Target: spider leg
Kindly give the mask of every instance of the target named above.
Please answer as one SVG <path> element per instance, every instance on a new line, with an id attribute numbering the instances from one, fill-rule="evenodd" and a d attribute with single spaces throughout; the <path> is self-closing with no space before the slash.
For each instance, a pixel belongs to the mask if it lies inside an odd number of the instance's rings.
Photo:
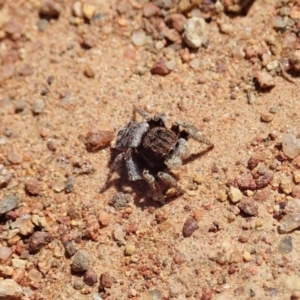
<path id="1" fill-rule="evenodd" d="M 159 172 L 158 175 L 159 178 L 166 183 L 175 189 L 177 195 L 181 193 L 182 193 L 182 189 L 179 185 L 177 181 L 174 177 L 167 173 L 163 172 Z"/>
<path id="2" fill-rule="evenodd" d="M 100 190 L 100 193 L 103 193 L 107 188 L 110 180 L 114 172 L 118 172 L 116 173 L 121 174 L 124 172 L 124 161 L 125 153 L 121 153 L 117 155 L 117 156 L 113 162 L 112 166 L 111 167 L 110 171 L 107 176 L 107 178 L 104 185 L 103 186 Z"/>
<path id="3" fill-rule="evenodd" d="M 160 188 L 158 184 L 155 180 L 155 178 L 154 176 L 150 174 L 148 170 L 144 170 L 143 173 L 143 179 L 147 182 L 151 189 L 153 194 L 152 197 L 154 200 L 159 202 L 163 204 L 164 204 L 164 197 Z"/>
<path id="4" fill-rule="evenodd" d="M 176 147 L 169 157 L 165 160 L 165 163 L 169 169 L 174 169 L 179 168 L 182 164 L 182 160 L 188 158 L 190 154 L 187 140 L 183 139 L 184 138 L 179 138 Z"/>
<path id="5" fill-rule="evenodd" d="M 127 169 L 128 177 L 130 181 L 135 181 L 143 179 L 143 175 L 141 170 L 136 162 L 134 161 L 133 156 L 133 151 L 132 149 L 128 149 L 124 157 L 125 163 Z"/>
<path id="6" fill-rule="evenodd" d="M 193 125 L 189 123 L 182 121 L 176 121 L 178 122 L 174 122 L 174 126 L 180 126 L 194 139 L 200 143 L 203 143 L 209 146 L 209 148 L 213 148 L 214 146 L 214 144 L 205 136 Z"/>
<path id="7" fill-rule="evenodd" d="M 134 113 L 139 113 L 148 123 L 149 121 L 150 126 L 153 127 L 150 125 L 161 126 L 166 127 L 166 124 L 167 118 L 165 114 L 160 114 L 156 115 L 153 117 L 144 110 L 136 106 L 134 106 Z"/>

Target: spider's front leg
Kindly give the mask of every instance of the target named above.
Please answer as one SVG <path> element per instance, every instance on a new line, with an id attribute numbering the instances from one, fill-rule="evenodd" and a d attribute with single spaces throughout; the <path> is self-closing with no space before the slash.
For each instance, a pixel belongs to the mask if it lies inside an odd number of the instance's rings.
<path id="1" fill-rule="evenodd" d="M 174 126 L 178 126 L 182 127 L 187 134 L 200 143 L 203 143 L 209 146 L 209 148 L 213 148 L 214 146 L 214 144 L 205 136 L 193 125 L 187 122 L 182 121 L 178 121 L 174 123 Z"/>
<path id="2" fill-rule="evenodd" d="M 159 172 L 158 175 L 159 178 L 164 182 L 170 186 L 175 189 L 175 195 L 179 195 L 179 194 L 183 193 L 183 191 L 182 189 L 175 178 L 169 174 L 164 172 Z"/>
<path id="3" fill-rule="evenodd" d="M 163 195 L 161 190 L 158 184 L 155 180 L 155 178 L 154 176 L 150 174 L 148 170 L 144 170 L 143 173 L 143 179 L 147 182 L 151 189 L 153 195 L 152 196 L 153 200 L 160 202 L 162 204 L 164 204 L 164 195 Z"/>

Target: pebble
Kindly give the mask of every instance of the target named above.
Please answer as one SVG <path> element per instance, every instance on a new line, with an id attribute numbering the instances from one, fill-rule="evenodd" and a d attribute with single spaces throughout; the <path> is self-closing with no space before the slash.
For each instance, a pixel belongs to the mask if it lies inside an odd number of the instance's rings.
<path id="1" fill-rule="evenodd" d="M 166 60 L 163 58 L 161 58 L 161 59 L 154 63 L 154 64 L 151 69 L 151 73 L 154 74 L 164 76 L 170 73 L 170 71 L 166 65 Z"/>
<path id="2" fill-rule="evenodd" d="M 281 239 L 277 248 L 278 252 L 282 254 L 286 254 L 291 252 L 293 250 L 292 237 L 290 235 L 286 235 L 288 236 L 285 236 Z"/>
<path id="3" fill-rule="evenodd" d="M 247 251 L 244 251 L 243 253 L 243 257 L 244 261 L 249 262 L 252 258 L 251 254 Z"/>
<path id="4" fill-rule="evenodd" d="M 206 25 L 205 20 L 201 18 L 197 17 L 192 17 L 186 21 L 184 28 L 183 37 L 184 40 L 187 45 L 192 48 L 199 48 L 202 44 L 204 40 L 204 33 Z"/>
<path id="5" fill-rule="evenodd" d="M 40 114 L 44 111 L 45 105 L 45 101 L 42 99 L 37 99 L 33 104 L 31 109 L 33 113 L 34 114 L 36 115 Z"/>
<path id="6" fill-rule="evenodd" d="M 73 288 L 76 290 L 81 290 L 84 286 L 84 285 L 83 281 L 79 278 L 74 278 L 73 284 Z"/>
<path id="7" fill-rule="evenodd" d="M 293 178 L 296 183 L 300 183 L 300 171 L 298 170 L 297 170 L 293 172 Z"/>
<path id="8" fill-rule="evenodd" d="M 257 167 L 258 164 L 260 160 L 254 157 L 250 157 L 247 163 L 248 168 L 251 170 L 252 170 Z"/>
<path id="9" fill-rule="evenodd" d="M 95 36 L 92 35 L 88 33 L 84 34 L 83 33 L 82 39 L 80 41 L 81 46 L 85 49 L 90 49 L 96 45 L 97 41 L 95 37 Z"/>
<path id="10" fill-rule="evenodd" d="M 97 283 L 98 280 L 97 275 L 93 268 L 88 268 L 88 269 L 85 273 L 83 278 L 83 282 L 90 286 L 92 286 Z"/>
<path id="11" fill-rule="evenodd" d="M 132 197 L 128 194 L 124 194 L 126 193 L 118 192 L 120 193 L 116 193 L 109 201 L 108 204 L 112 206 L 117 210 L 120 210 L 126 208 L 131 198 Z"/>
<path id="12" fill-rule="evenodd" d="M 40 282 L 42 279 L 43 278 L 41 273 L 37 270 L 33 268 L 31 269 L 27 272 L 27 276 L 31 281 L 36 282 Z"/>
<path id="13" fill-rule="evenodd" d="M 296 138 L 296 136 L 292 134 L 286 133 L 282 135 L 282 148 L 285 155 L 293 159 L 294 158 L 300 154 L 300 140 Z"/>
<path id="14" fill-rule="evenodd" d="M 6 197 L 0 200 L 0 215 L 3 214 L 4 214 L 18 207 L 19 203 L 19 200 L 17 196 L 13 194 L 11 194 Z"/>
<path id="15" fill-rule="evenodd" d="M 143 15 L 147 18 L 149 18 L 154 16 L 159 13 L 160 9 L 158 6 L 151 2 L 148 2 L 143 5 Z"/>
<path id="16" fill-rule="evenodd" d="M 109 225 L 110 221 L 110 219 L 109 214 L 103 211 L 101 211 L 98 216 L 98 219 L 101 226 L 105 227 Z"/>
<path id="17" fill-rule="evenodd" d="M 41 16 L 47 18 L 45 19 L 58 18 L 62 10 L 62 7 L 57 1 L 53 0 L 42 0 L 41 4 L 40 11 L 39 10 Z"/>
<path id="18" fill-rule="evenodd" d="M 0 282 L 0 299 L 3 300 L 19 300 L 23 299 L 23 291 L 21 287 L 12 279 L 5 279 L 1 281 Z"/>
<path id="19" fill-rule="evenodd" d="M 13 222 L 12 222 L 10 226 L 13 230 L 14 229 L 18 228 L 21 235 L 26 236 L 33 233 L 35 225 L 32 223 L 30 215 L 25 215 L 24 217 L 18 218 Z"/>
<path id="20" fill-rule="evenodd" d="M 26 261 L 22 259 L 14 258 L 11 261 L 12 266 L 15 270 L 17 268 L 21 268 L 25 269 L 26 265 Z"/>
<path id="21" fill-rule="evenodd" d="M 268 73 L 264 71 L 258 71 L 257 73 L 256 71 L 255 77 L 260 87 L 260 88 L 264 89 L 271 88 L 275 86 L 275 82 L 273 76 Z"/>
<path id="22" fill-rule="evenodd" d="M 184 237 L 191 237 L 194 232 L 198 229 L 199 229 L 199 226 L 195 219 L 191 218 L 187 219 L 189 220 L 186 220 L 183 226 L 182 233 Z"/>
<path id="23" fill-rule="evenodd" d="M 230 199 L 233 202 L 231 203 L 236 203 L 240 201 L 242 199 L 243 195 L 241 191 L 237 188 L 232 186 L 230 186 L 228 193 L 228 195 Z"/>
<path id="24" fill-rule="evenodd" d="M 182 14 L 175 13 L 168 16 L 168 22 L 170 23 L 171 27 L 173 27 L 177 32 L 182 33 L 184 30 L 184 26 L 187 20 L 185 16 Z"/>
<path id="25" fill-rule="evenodd" d="M 127 243 L 125 247 L 125 254 L 129 256 L 133 255 L 135 253 L 136 249 L 136 248 L 133 244 Z"/>
<path id="26" fill-rule="evenodd" d="M 228 218 L 228 222 L 230 222 L 230 223 L 236 220 L 236 215 L 232 212 L 231 211 L 228 215 L 227 220 Z"/>
<path id="27" fill-rule="evenodd" d="M 82 249 L 81 249 L 77 251 L 73 257 L 73 260 L 71 266 L 73 272 L 80 272 L 87 271 L 89 267 L 90 263 L 90 256 L 88 252 Z"/>
<path id="28" fill-rule="evenodd" d="M 52 237 L 48 232 L 36 231 L 31 236 L 29 240 L 29 251 L 33 253 L 37 252 L 44 246 L 51 242 L 52 238 Z"/>
<path id="29" fill-rule="evenodd" d="M 22 99 L 18 99 L 15 104 L 14 109 L 15 109 L 15 113 L 19 113 L 23 112 L 26 107 L 26 102 Z"/>
<path id="30" fill-rule="evenodd" d="M 284 288 L 291 291 L 300 290 L 300 277 L 297 275 L 289 275 L 285 273 L 283 273 L 280 278 L 280 283 L 282 286 Z"/>
<path id="31" fill-rule="evenodd" d="M 297 51 L 294 51 L 292 55 L 289 58 L 290 62 L 292 65 L 295 71 L 300 71 L 300 50 L 295 50 Z"/>
<path id="32" fill-rule="evenodd" d="M 155 289 L 154 289 L 150 291 L 148 291 L 144 294 L 143 295 L 141 299 L 142 300 L 161 300 L 162 298 L 162 294 L 159 290 Z"/>
<path id="33" fill-rule="evenodd" d="M 113 279 L 108 272 L 105 272 L 100 275 L 100 286 L 102 289 L 105 288 L 111 288 L 113 283 Z"/>
<path id="34" fill-rule="evenodd" d="M 83 14 L 86 19 L 91 20 L 96 11 L 96 6 L 88 3 L 83 3 L 82 10 Z"/>
<path id="35" fill-rule="evenodd" d="M 114 133 L 113 131 L 109 131 L 99 130 L 93 129 L 87 133 L 85 140 L 85 144 L 88 150 L 94 152 L 92 151 L 97 151 L 108 146 L 110 144 L 114 137 Z"/>
<path id="36" fill-rule="evenodd" d="M 37 23 L 37 27 L 39 31 L 44 32 L 47 28 L 49 24 L 48 20 L 44 19 L 39 19 Z"/>
<path id="37" fill-rule="evenodd" d="M 279 229 L 281 233 L 286 233 L 291 232 L 291 231 L 300 227 L 300 215 L 299 213 L 297 214 L 288 214 L 283 217 L 280 221 L 280 224 Z"/>
<path id="38" fill-rule="evenodd" d="M 35 196 L 40 195 L 42 194 L 42 190 L 41 185 L 39 181 L 33 178 L 26 180 L 25 184 L 25 188 L 26 192 L 27 192 L 31 195 Z"/>
<path id="39" fill-rule="evenodd" d="M 23 159 L 23 158 L 20 152 L 15 149 L 13 149 L 8 153 L 7 157 L 8 161 L 13 165 L 16 165 L 22 163 Z"/>
<path id="40" fill-rule="evenodd" d="M 180 294 L 181 293 L 181 289 L 179 285 L 175 283 L 174 283 L 170 285 L 169 288 L 169 296 L 173 298 L 177 298 Z"/>
<path id="41" fill-rule="evenodd" d="M 258 212 L 258 205 L 253 198 L 243 198 L 238 205 L 238 206 L 241 210 L 242 211 L 248 215 L 253 216 L 257 216 Z"/>
<path id="42" fill-rule="evenodd" d="M 62 192 L 65 188 L 65 182 L 66 182 L 65 178 L 61 178 L 57 179 L 54 183 L 53 188 L 54 191 L 58 193 Z"/>
<path id="43" fill-rule="evenodd" d="M 86 64 L 84 71 L 84 75 L 88 78 L 94 78 L 96 74 L 95 73 L 95 72 L 91 66 L 87 65 Z"/>
<path id="44" fill-rule="evenodd" d="M 55 152 L 57 150 L 58 144 L 56 140 L 51 139 L 51 141 L 50 139 L 47 143 L 47 148 L 51 151 Z"/>
<path id="45" fill-rule="evenodd" d="M 288 178 L 283 178 L 280 182 L 279 187 L 281 191 L 288 195 L 289 194 L 291 193 L 293 188 L 292 181 Z"/>
<path id="46" fill-rule="evenodd" d="M 13 273 L 14 270 L 13 267 L 9 266 L 4 266 L 0 265 L 0 277 L 5 277 L 3 278 L 10 277 L 11 277 Z"/>
<path id="47" fill-rule="evenodd" d="M 12 251 L 10 247 L 9 247 L 4 246 L 0 247 L 0 259 L 1 261 L 5 261 L 12 255 Z"/>
<path id="48" fill-rule="evenodd" d="M 72 10 L 73 15 L 79 18 L 82 18 L 83 16 L 82 5 L 81 1 L 76 1 L 73 3 Z"/>
<path id="49" fill-rule="evenodd" d="M 261 121 L 267 123 L 271 122 L 273 120 L 274 116 L 270 113 L 265 113 L 261 114 Z"/>

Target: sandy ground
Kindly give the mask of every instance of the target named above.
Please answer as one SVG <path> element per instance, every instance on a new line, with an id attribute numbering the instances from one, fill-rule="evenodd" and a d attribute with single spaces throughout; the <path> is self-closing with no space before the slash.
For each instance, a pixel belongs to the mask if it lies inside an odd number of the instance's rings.
<path id="1" fill-rule="evenodd" d="M 0 21 L 0 165 L 1 177 L 0 201 L 6 201 L 7 196 L 16 194 L 19 202 L 12 209 L 1 213 L 0 234 L 1 284 L 12 278 L 17 285 L 12 299 L 238 299 L 300 299 L 300 283 L 299 230 L 284 234 L 278 230 L 283 207 L 300 196 L 297 177 L 300 160 L 287 158 L 281 150 L 281 135 L 287 132 L 299 135 L 300 120 L 298 111 L 299 83 L 297 67 L 289 66 L 283 72 L 280 66 L 299 48 L 298 15 L 288 18 L 295 22 L 282 30 L 274 30 L 274 16 L 284 15 L 282 7 L 299 10 L 299 2 L 254 1 L 247 14 L 232 14 L 194 8 L 183 13 L 187 18 L 195 15 L 205 18 L 208 43 L 195 51 L 185 46 L 168 47 L 168 41 L 161 50 L 154 39 L 139 47 L 132 43 L 132 34 L 142 28 L 143 1 L 90 1 L 93 9 L 102 14 L 90 21 L 72 15 L 72 1 L 57 1 L 59 14 L 47 21 L 40 20 L 50 15 L 41 13 L 41 2 L 32 0 L 17 1 L 5 0 L 1 2 Z M 184 164 L 176 174 L 185 193 L 167 201 L 164 206 L 146 197 L 148 187 L 143 184 L 129 185 L 126 178 L 115 175 L 106 191 L 99 193 L 109 171 L 110 144 L 96 151 L 88 151 L 86 144 L 88 132 L 112 131 L 114 135 L 133 118 L 134 104 L 153 114 L 166 113 L 168 127 L 176 120 L 184 120 L 193 124 L 215 144 L 214 149 Z M 90 273 L 72 271 L 73 253 L 66 245 L 76 250 L 85 249 Z M 151 73 L 151 67 L 162 57 L 176 65 L 166 77 Z M 272 179 L 263 186 L 241 188 L 240 181 L 251 173 L 255 181 L 269 173 Z M 122 210 L 108 204 L 118 191 L 129 195 L 129 202 Z M 255 81 L 258 70 L 271 74 L 274 87 L 263 89 L 261 80 Z M 187 219 L 196 229 L 189 238 L 183 235 Z M 37 231 L 48 235 L 34 248 L 34 235 Z M 190 139 L 191 150 L 197 152 L 202 146 Z M 266 70 L 267 64 L 275 60 L 278 68 Z M 178 53 L 185 48 L 189 54 L 186 60 Z M 238 196 L 235 204 L 230 199 L 230 190 Z M 258 166 L 249 167 L 249 158 L 257 161 Z M 179 12 L 176 2 L 171 12 Z M 171 11 L 165 8 L 162 14 L 168 15 Z M 0 299 L 11 299 L 4 293 Z"/>

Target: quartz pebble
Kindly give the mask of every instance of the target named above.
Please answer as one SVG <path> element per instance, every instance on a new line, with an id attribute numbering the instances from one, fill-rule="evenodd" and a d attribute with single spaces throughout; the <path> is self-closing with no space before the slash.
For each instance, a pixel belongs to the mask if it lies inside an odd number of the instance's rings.
<path id="1" fill-rule="evenodd" d="M 205 20 L 201 18 L 197 17 L 193 17 L 189 19 L 188 19 L 186 23 L 185 22 L 183 37 L 184 40 L 187 45 L 192 48 L 199 48 L 202 44 L 204 40 L 204 33 L 206 25 Z"/>
<path id="2" fill-rule="evenodd" d="M 281 239 L 279 244 L 277 248 L 278 252 L 282 254 L 286 254 L 291 252 L 293 248 L 292 241 L 292 237 L 290 235 L 286 235 L 288 236 L 285 236 Z"/>
<path id="3" fill-rule="evenodd" d="M 289 214 L 284 216 L 280 221 L 280 227 L 279 225 L 280 232 L 285 233 L 290 232 L 295 229 L 299 227 L 300 227 L 300 213 L 296 214 Z"/>
<path id="4" fill-rule="evenodd" d="M 238 202 L 242 199 L 243 195 L 241 191 L 239 189 L 232 186 L 230 186 L 229 190 L 228 195 L 230 199 L 233 203 L 237 203 Z"/>
<path id="5" fill-rule="evenodd" d="M 23 291 L 21 287 L 12 279 L 6 279 L 2 281 L 0 281 L 0 299 L 7 300 L 19 300 L 23 299 Z"/>
<path id="6" fill-rule="evenodd" d="M 141 30 L 139 31 L 137 31 L 132 34 L 131 40 L 133 44 L 134 45 L 138 47 L 144 46 L 147 42 L 147 36 L 145 32 Z"/>
<path id="7" fill-rule="evenodd" d="M 12 255 L 12 251 L 10 247 L 3 246 L 1 247 L 0 248 L 0 261 L 5 261 Z"/>
<path id="8" fill-rule="evenodd" d="M 291 158 L 294 158 L 300 154 L 300 140 L 297 139 L 295 135 L 287 133 L 284 133 L 282 137 L 282 145 L 283 151 L 285 155 Z"/>

